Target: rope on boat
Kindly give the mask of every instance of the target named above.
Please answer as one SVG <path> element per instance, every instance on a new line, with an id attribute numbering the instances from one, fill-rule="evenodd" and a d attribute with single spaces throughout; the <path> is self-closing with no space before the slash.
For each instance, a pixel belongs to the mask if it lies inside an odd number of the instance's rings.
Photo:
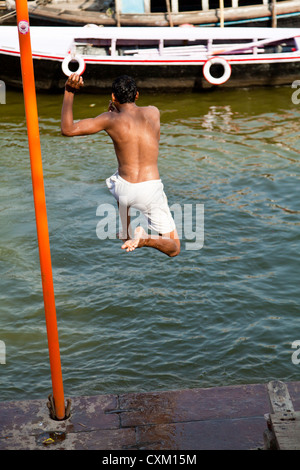
<path id="1" fill-rule="evenodd" d="M 0 23 L 5 22 L 7 18 L 8 19 L 11 18 L 16 15 L 16 10 L 12 11 L 0 17 Z"/>

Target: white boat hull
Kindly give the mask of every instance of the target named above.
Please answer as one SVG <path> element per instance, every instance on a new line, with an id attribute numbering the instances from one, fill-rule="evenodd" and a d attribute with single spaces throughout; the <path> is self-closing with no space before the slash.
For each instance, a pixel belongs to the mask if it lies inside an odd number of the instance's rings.
<path id="1" fill-rule="evenodd" d="M 235 88 L 240 87 L 289 85 L 300 76 L 299 29 L 277 30 L 228 28 L 224 30 L 192 28 L 108 28 L 30 27 L 36 86 L 37 91 L 61 91 L 67 78 L 62 69 L 62 64 L 70 54 L 79 55 L 85 66 L 83 75 L 86 92 L 110 92 L 112 80 L 122 74 L 132 75 L 142 90 L 171 92 L 184 91 L 200 91 L 215 87 Z M 1 63 L 0 78 L 9 86 L 22 87 L 17 29 L 16 27 L 1 27 L 0 32 L 0 47 Z M 214 57 L 224 64 L 219 66 L 220 70 L 209 69 L 209 74 L 205 73 L 206 63 Z M 123 46 L 118 51 L 118 42 Z M 134 44 L 143 44 L 140 49 Z"/>

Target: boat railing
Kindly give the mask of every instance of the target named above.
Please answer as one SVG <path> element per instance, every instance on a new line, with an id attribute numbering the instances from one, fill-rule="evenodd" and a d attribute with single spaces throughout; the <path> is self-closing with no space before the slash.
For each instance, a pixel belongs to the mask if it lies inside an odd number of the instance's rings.
<path id="1" fill-rule="evenodd" d="M 226 55 L 227 53 L 234 54 L 238 53 L 245 54 L 249 54 L 262 53 L 265 51 L 264 47 L 252 47 L 244 48 L 242 44 L 237 44 L 233 46 L 233 44 L 222 44 L 220 52 L 220 44 L 215 45 L 211 44 L 206 46 L 202 45 L 192 46 L 166 47 L 162 49 L 157 48 L 143 49 L 138 49 L 124 50 L 122 54 L 127 55 L 137 56 L 146 55 L 179 55 L 210 54 L 218 54 L 219 52 Z M 234 47 L 234 50 L 231 49 Z"/>
<path id="2" fill-rule="evenodd" d="M 207 52 L 208 49 L 207 46 L 201 45 L 197 46 L 191 46 L 169 47 L 165 47 L 162 49 L 157 48 L 143 49 L 128 50 L 124 50 L 124 54 L 126 55 L 130 55 L 151 54 L 156 54 L 160 55 L 165 54 L 180 54 L 184 53 L 188 54 L 195 53 L 200 53 Z"/>
<path id="3" fill-rule="evenodd" d="M 299 51 L 299 44 L 294 40 L 298 38 L 288 37 L 290 38 L 273 39 L 275 38 L 259 39 L 254 39 L 250 42 L 241 42 L 219 43 L 215 43 L 209 38 L 206 43 L 199 40 L 198 44 L 192 45 L 188 44 L 184 45 L 166 45 L 163 40 L 158 40 L 156 47 L 145 47 L 145 44 L 138 44 L 134 47 L 129 47 L 124 44 L 119 44 L 115 37 L 111 42 L 111 47 L 101 45 L 96 42 L 94 43 L 90 38 L 87 42 L 81 41 L 76 44 L 76 49 L 85 55 L 100 55 L 121 56 L 142 57 L 178 56 L 211 55 L 254 55 L 266 53 L 267 54 L 289 53 Z"/>

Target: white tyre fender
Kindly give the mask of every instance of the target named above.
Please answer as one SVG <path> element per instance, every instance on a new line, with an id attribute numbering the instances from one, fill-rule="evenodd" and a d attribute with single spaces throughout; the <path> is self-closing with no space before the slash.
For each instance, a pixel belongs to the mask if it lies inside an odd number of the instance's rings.
<path id="1" fill-rule="evenodd" d="M 211 58 L 206 61 L 203 67 L 203 74 L 206 80 L 210 83 L 214 85 L 219 85 L 223 84 L 228 81 L 231 75 L 231 67 L 229 63 L 224 59 L 219 57 L 214 57 L 216 58 Z M 223 66 L 224 72 L 222 76 L 217 78 L 212 76 L 210 72 L 210 69 L 213 64 L 219 64 Z"/>
<path id="2" fill-rule="evenodd" d="M 62 63 L 62 69 L 63 73 L 67 76 L 69 76 L 73 73 L 79 74 L 80 75 L 84 72 L 86 65 L 84 59 L 79 55 L 74 55 L 68 54 L 64 59 Z M 69 63 L 72 61 L 77 61 L 78 63 L 78 67 L 77 71 L 73 72 L 69 69 Z"/>

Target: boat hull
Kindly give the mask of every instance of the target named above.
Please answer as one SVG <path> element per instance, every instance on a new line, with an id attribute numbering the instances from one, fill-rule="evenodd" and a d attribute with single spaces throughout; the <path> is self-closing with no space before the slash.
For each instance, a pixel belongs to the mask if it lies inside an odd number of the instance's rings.
<path id="1" fill-rule="evenodd" d="M 59 8 L 59 4 L 53 3 L 49 3 L 45 5 L 35 2 L 30 2 L 29 7 L 29 12 L 31 24 L 43 25 L 42 24 L 78 26 L 92 23 L 105 26 L 122 26 L 169 27 L 171 19 L 174 26 L 178 26 L 186 23 L 204 26 L 213 25 L 217 26 L 220 24 L 221 12 L 219 8 L 215 9 L 205 10 L 173 12 L 170 17 L 166 12 L 156 13 L 127 14 L 121 13 L 119 15 L 89 10 L 85 10 L 83 6 L 72 9 L 72 4 L 66 9 Z M 258 5 L 254 5 L 240 6 L 235 8 L 231 7 L 224 8 L 224 21 L 226 26 L 264 26 L 268 27 L 272 25 L 272 8 L 268 5 L 262 4 Z M 288 26 L 293 27 L 300 27 L 299 2 L 296 0 L 287 0 L 285 1 L 277 2 L 276 8 L 277 26 L 284 27 Z"/>
<path id="2" fill-rule="evenodd" d="M 87 63 L 83 76 L 85 85 L 83 91 L 90 93 L 111 93 L 111 82 L 119 75 L 126 74 L 133 76 L 136 80 L 141 92 L 176 92 L 180 91 L 195 92 L 216 88 L 237 88 L 261 86 L 291 85 L 293 81 L 300 78 L 300 61 L 280 62 L 274 62 L 270 63 L 265 61 L 264 63 L 231 64 L 231 76 L 226 82 L 220 85 L 213 85 L 204 78 L 203 71 L 204 62 L 198 64 L 188 65 L 183 64 L 175 65 L 159 65 L 97 64 Z M 62 71 L 62 62 L 58 61 L 41 59 L 34 59 L 34 70 L 36 90 L 42 92 L 53 92 L 58 93 L 62 91 L 67 78 Z M 22 81 L 19 56 L 1 55 L 1 78 L 5 83 L 7 87 L 22 88 Z"/>

